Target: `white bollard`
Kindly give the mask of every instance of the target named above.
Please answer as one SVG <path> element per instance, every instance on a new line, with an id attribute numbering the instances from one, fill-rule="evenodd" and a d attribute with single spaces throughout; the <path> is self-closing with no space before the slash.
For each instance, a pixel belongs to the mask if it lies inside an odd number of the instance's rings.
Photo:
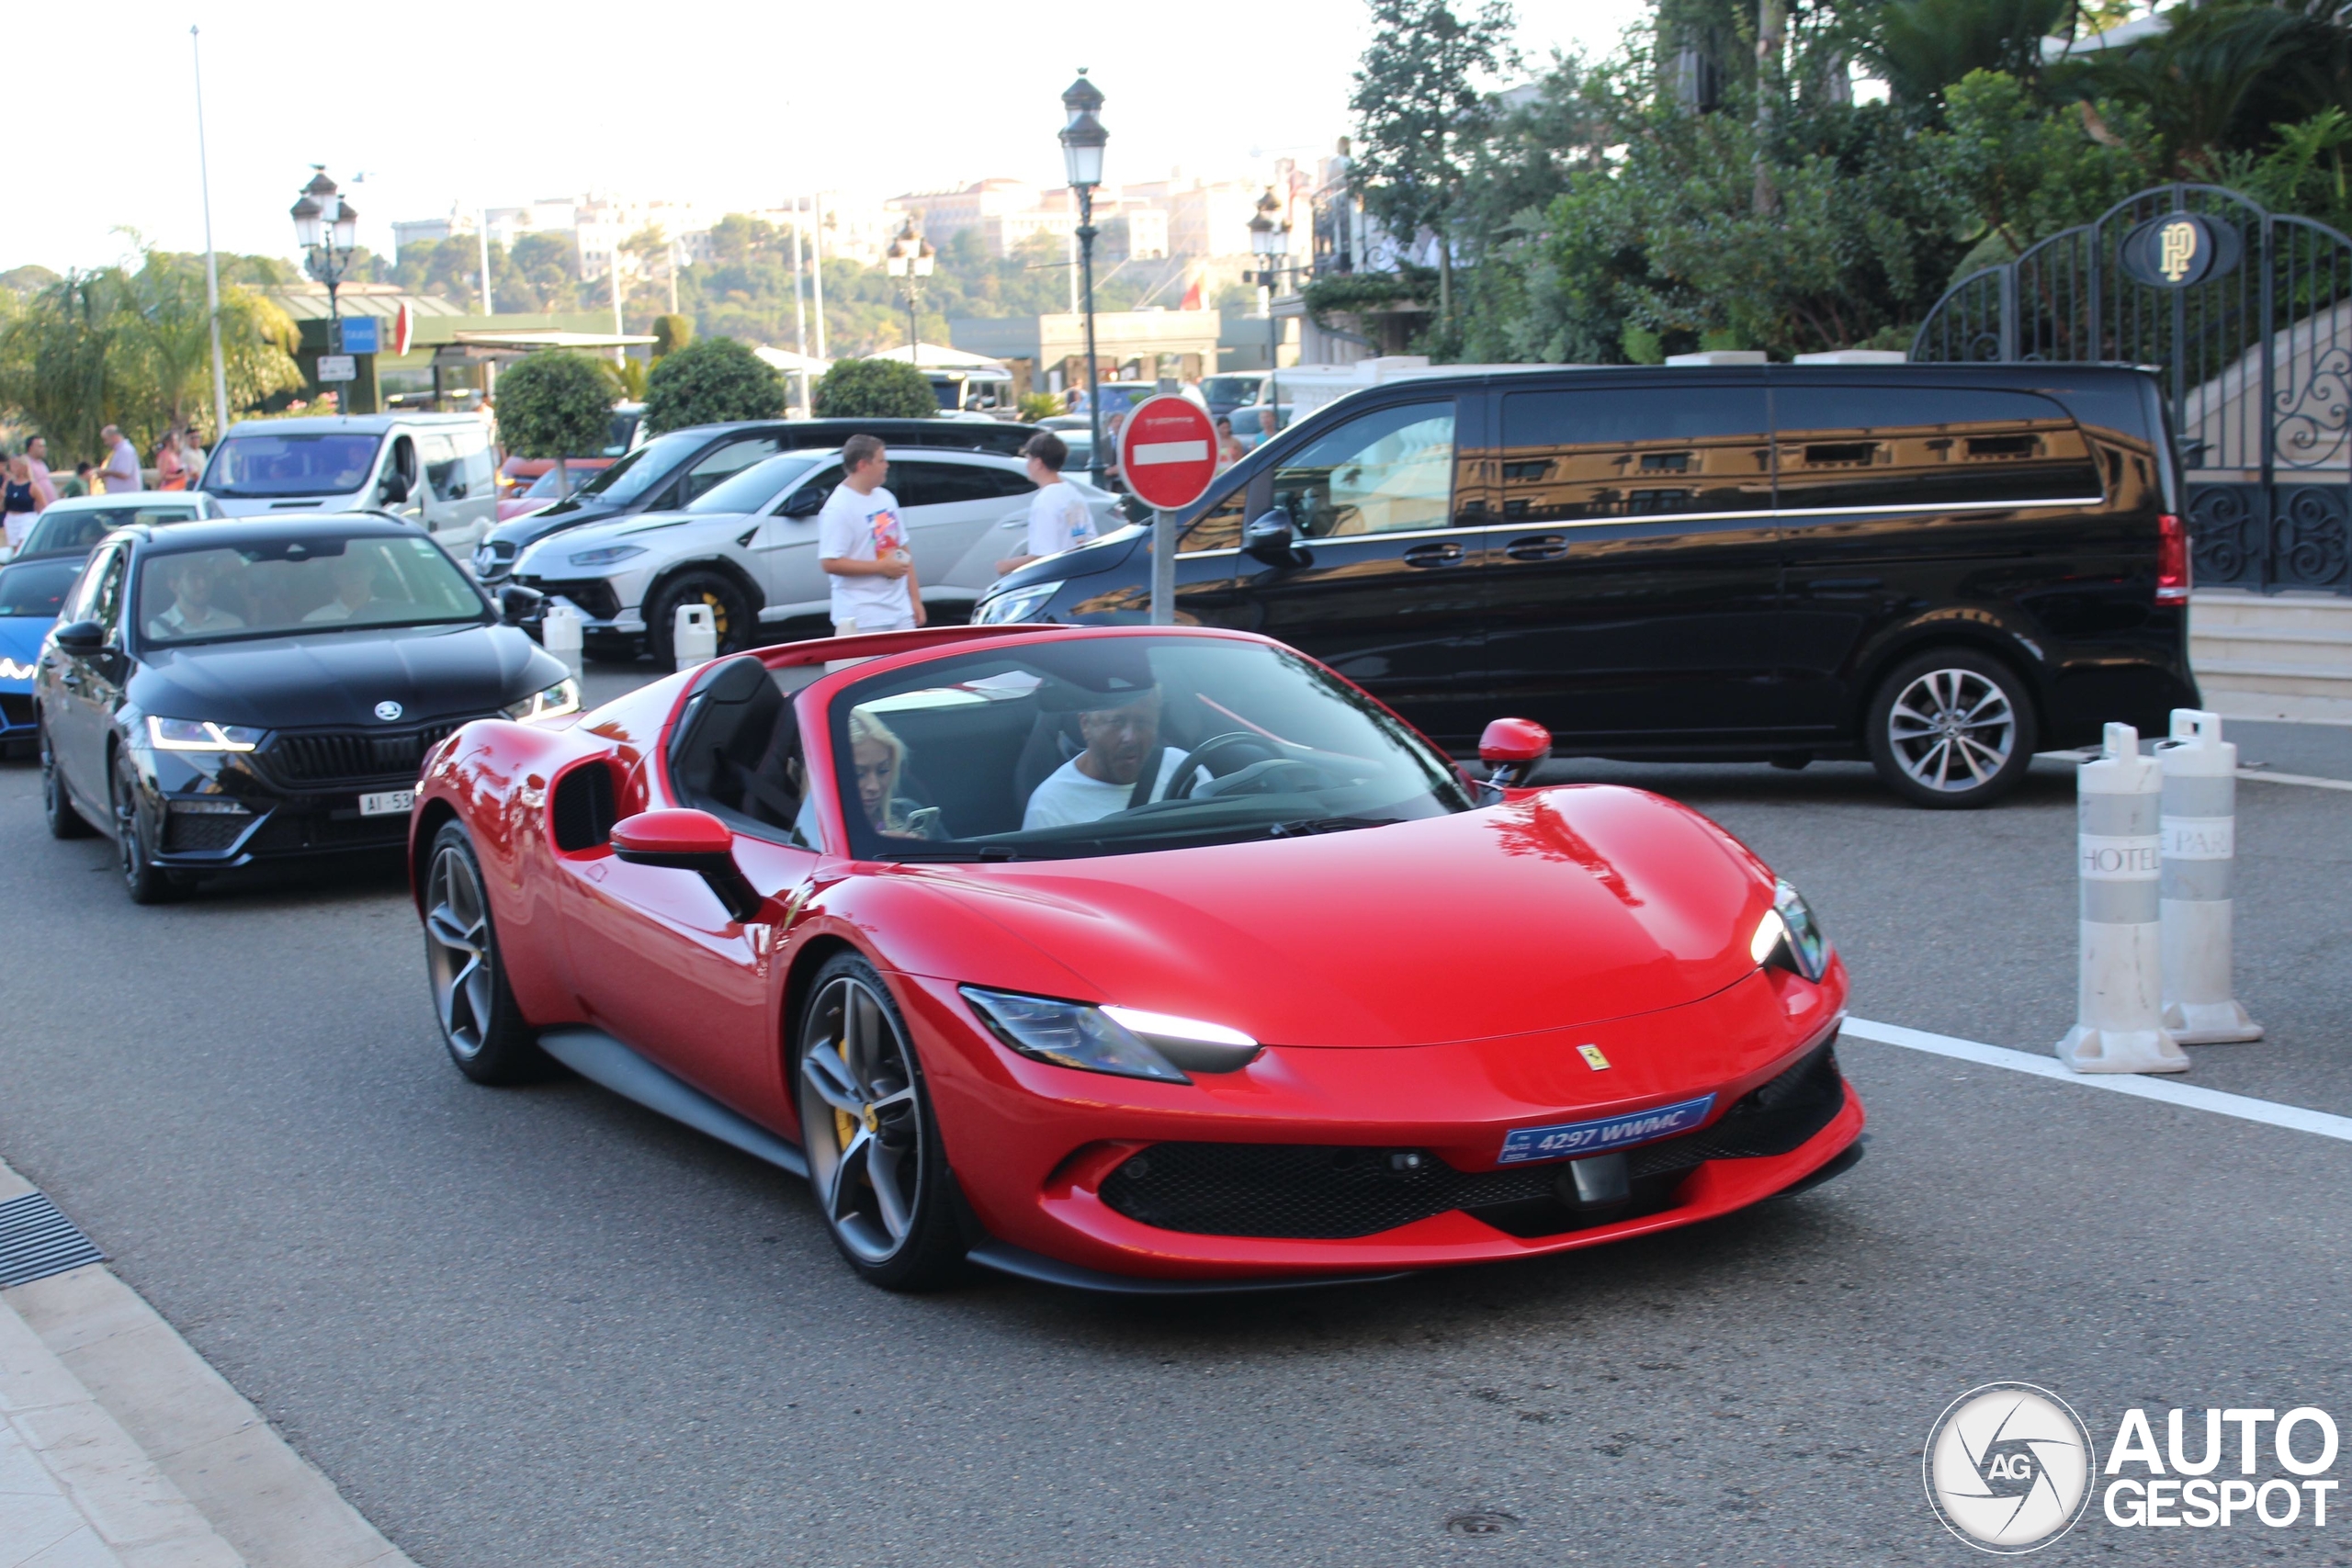
<path id="1" fill-rule="evenodd" d="M 563 663 L 571 675 L 578 679 L 583 672 L 582 619 L 576 608 L 567 602 L 558 599 L 548 603 L 541 615 L 541 639 L 543 647 Z"/>
<path id="2" fill-rule="evenodd" d="M 709 605 L 699 604 L 680 604 L 675 613 L 673 626 L 673 648 L 677 669 L 683 671 L 709 660 L 717 655 L 717 638 L 714 613 Z"/>
<path id="3" fill-rule="evenodd" d="M 2160 979 L 2161 768 L 2155 760 L 2139 755 L 2137 732 L 2129 725 L 2108 724 L 2101 756 L 2078 770 L 2078 848 L 2081 956 L 2078 1022 L 2056 1046 L 2056 1055 L 2077 1072 L 2177 1072 L 2188 1070 L 2189 1059 L 2163 1024 Z"/>
<path id="4" fill-rule="evenodd" d="M 2162 770 L 2162 990 L 2164 1024 L 2183 1044 L 2259 1041 L 2264 1032 L 2234 998 L 2233 979 L 2234 827 L 2234 781 L 2238 749 L 2222 739 L 2221 716 L 2201 710 L 2176 709 L 2171 714 L 2171 738 L 2156 748 Z"/>

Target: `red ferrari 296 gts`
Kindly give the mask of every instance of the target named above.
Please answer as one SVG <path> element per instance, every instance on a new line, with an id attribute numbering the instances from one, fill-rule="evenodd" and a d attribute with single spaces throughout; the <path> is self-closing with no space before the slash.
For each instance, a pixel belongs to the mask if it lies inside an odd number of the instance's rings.
<path id="1" fill-rule="evenodd" d="M 1517 787 L 1550 743 L 1539 726 L 1499 719 L 1486 739 L 1497 777 L 1481 783 L 1332 671 L 1261 637 L 1197 628 L 955 627 L 790 645 L 726 658 L 653 683 L 560 728 L 485 719 L 457 731 L 428 758 L 413 824 L 412 863 L 434 997 L 455 1065 L 483 1083 L 529 1077 L 546 1057 L 808 1179 L 837 1247 L 861 1276 L 891 1289 L 935 1286 L 969 1260 L 1024 1276 L 1102 1290 L 1184 1291 L 1318 1282 L 1555 1252 L 1702 1220 L 1828 1179 L 1858 1159 L 1864 1114 L 1833 1055 L 1848 982 L 1801 897 L 1724 830 L 1670 800 L 1612 786 Z"/>

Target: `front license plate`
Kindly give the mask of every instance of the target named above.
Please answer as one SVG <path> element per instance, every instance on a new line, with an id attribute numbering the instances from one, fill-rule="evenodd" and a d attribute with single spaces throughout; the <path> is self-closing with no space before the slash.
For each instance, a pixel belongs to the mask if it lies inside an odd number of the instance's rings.
<path id="1" fill-rule="evenodd" d="M 1507 1134 L 1497 1160 L 1500 1164 L 1526 1163 L 1569 1158 L 1643 1143 L 1692 1130 L 1703 1122 L 1715 1101 L 1714 1094 L 1694 1100 L 1639 1112 L 1595 1121 L 1513 1130 Z"/>
<path id="2" fill-rule="evenodd" d="M 413 807 L 414 791 L 401 790 L 365 794 L 359 795 L 359 812 L 363 818 L 409 813 Z"/>

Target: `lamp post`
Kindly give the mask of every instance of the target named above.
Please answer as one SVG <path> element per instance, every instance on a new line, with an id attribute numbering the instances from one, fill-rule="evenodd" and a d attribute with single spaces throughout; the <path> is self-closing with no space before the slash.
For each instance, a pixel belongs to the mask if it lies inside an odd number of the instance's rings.
<path id="1" fill-rule="evenodd" d="M 933 273 L 934 249 L 915 226 L 917 216 L 911 213 L 886 253 L 885 262 L 887 274 L 900 280 L 899 288 L 910 315 L 910 363 L 919 367 L 920 353 L 918 310 L 922 281 Z"/>
<path id="2" fill-rule="evenodd" d="M 330 307 L 328 354 L 340 356 L 344 351 L 338 294 L 339 285 L 349 267 L 356 244 L 356 210 L 340 197 L 336 184 L 324 174 L 322 165 L 313 165 L 314 175 L 291 209 L 299 243 L 306 253 L 306 271 L 328 289 Z M 338 390 L 338 412 L 349 414 L 347 390 Z"/>
<path id="3" fill-rule="evenodd" d="M 1281 207 L 1270 186 L 1256 205 L 1256 213 L 1249 223 L 1252 251 L 1264 265 L 1252 278 L 1268 289 L 1269 368 L 1267 404 L 1280 426 L 1278 383 L 1280 325 L 1272 309 L 1281 274 L 1286 267 L 1289 224 L 1275 220 Z"/>
<path id="4" fill-rule="evenodd" d="M 1075 232 L 1080 244 L 1088 412 L 1091 431 L 1089 479 L 1099 485 L 1104 465 L 1092 286 L 1091 257 L 1097 232 L 1091 221 L 1092 192 L 1102 180 L 1107 132 L 1096 115 L 1105 99 L 1081 69 L 1078 80 L 1061 96 L 1068 121 L 1057 136 L 1064 152 L 1068 182 L 1078 197 L 1080 223 Z"/>

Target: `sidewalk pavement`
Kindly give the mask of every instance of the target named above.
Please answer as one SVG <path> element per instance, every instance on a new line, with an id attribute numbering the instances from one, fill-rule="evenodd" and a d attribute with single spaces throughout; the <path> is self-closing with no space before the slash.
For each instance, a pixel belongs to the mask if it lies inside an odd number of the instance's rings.
<path id="1" fill-rule="evenodd" d="M 408 1558 L 381 1536 L 141 1298 L 99 1264 L 90 1264 L 0 1292 L 0 1568 L 414 1568 Z M 33 1190 L 14 1170 L 0 1163 L 0 1202 Z"/>

